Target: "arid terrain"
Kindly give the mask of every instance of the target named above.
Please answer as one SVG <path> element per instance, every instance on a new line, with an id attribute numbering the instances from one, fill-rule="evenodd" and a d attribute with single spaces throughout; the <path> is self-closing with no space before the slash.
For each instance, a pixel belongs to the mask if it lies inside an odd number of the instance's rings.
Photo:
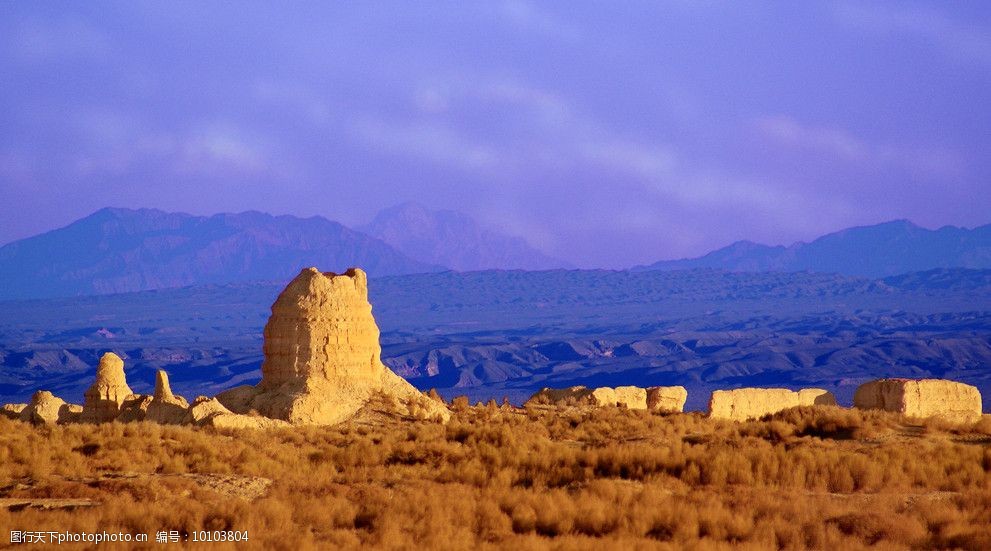
<path id="1" fill-rule="evenodd" d="M 213 546 L 242 549 L 408 548 L 433 549 L 498 548 L 529 549 L 989 549 L 991 538 L 991 419 L 964 427 L 906 419 L 895 414 L 824 407 L 792 409 L 762 420 L 740 423 L 712 420 L 696 413 L 667 415 L 614 408 L 593 409 L 476 405 L 459 398 L 452 404 L 453 418 L 448 424 L 395 417 L 336 426 L 233 432 L 142 423 L 37 427 L 0 418 L 0 526 L 13 530 L 100 531 L 151 534 L 152 547 L 158 531 L 247 530 L 249 541 Z"/>
<path id="2" fill-rule="evenodd" d="M 144 545 L 209 546 L 269 549 L 382 548 L 469 549 L 485 548 L 542 549 L 658 548 L 663 549 L 987 549 L 991 541 L 991 424 L 977 387 L 953 380 L 889 378 L 866 382 L 874 356 L 827 351 L 849 341 L 913 363 L 889 364 L 888 371 L 985 373 L 979 352 L 986 348 L 982 317 L 959 291 L 897 289 L 882 281 L 804 274 L 762 275 L 692 272 L 688 297 L 679 285 L 686 273 L 484 272 L 423 276 L 445 300 L 423 291 L 413 309 L 442 312 L 448 321 L 427 331 L 432 315 L 416 318 L 404 339 L 458 339 L 466 334 L 456 319 L 476 315 L 488 324 L 465 358 L 489 346 L 495 355 L 475 375 L 488 376 L 514 361 L 530 367 L 503 382 L 552 383 L 520 406 L 508 396 L 472 406 L 464 394 L 447 403 L 437 391 L 421 392 L 399 375 L 421 384 L 443 379 L 439 364 L 385 363 L 365 272 L 355 267 L 340 274 L 311 267 L 301 271 L 277 296 L 263 330 L 261 380 L 231 388 L 237 377 L 221 378 L 228 388 L 210 398 L 211 385 L 200 386 L 189 401 L 171 391 L 168 373 L 124 368 L 146 354 L 123 343 L 170 336 L 167 327 L 187 327 L 170 339 L 196 341 L 198 332 L 218 338 L 238 326 L 249 336 L 252 319 L 200 288 L 182 289 L 164 312 L 157 292 L 126 296 L 133 310 L 160 329 L 88 328 L 72 333 L 94 303 L 66 303 L 77 321 L 60 323 L 69 339 L 116 341 L 128 359 L 106 351 L 94 370 L 79 359 L 78 375 L 90 380 L 80 405 L 41 390 L 26 404 L 4 405 L 0 436 L 0 522 L 10 527 L 10 542 L 54 534 L 120 534 Z M 792 386 L 825 373 L 858 385 L 849 410 L 826 388 L 727 388 L 712 392 L 707 415 L 683 411 L 687 398 L 705 399 L 699 386 L 635 386 L 692 370 L 717 384 L 780 378 Z M 851 297 L 875 307 L 914 306 L 914 314 L 852 311 L 843 302 Z M 511 296 L 543 296 L 548 309 L 523 318 L 506 314 L 527 309 Z M 589 371 L 585 379 L 624 382 L 595 388 L 560 384 L 576 371 Z M 764 368 L 756 374 L 729 359 L 756 347 L 772 352 L 746 360 Z M 570 340 L 541 342 L 542 327 L 573 332 Z M 641 339 L 622 345 L 623 328 L 640 325 Z M 761 318 L 760 307 L 778 314 L 733 328 L 711 326 Z M 850 328 L 852 319 L 871 319 L 885 329 Z M 563 280 L 582 294 L 546 292 Z M 925 364 L 930 350 L 958 351 Z M 112 539 L 100 546 L 130 548 L 136 543 Z M 937 296 L 943 314 L 925 313 Z M 394 330 L 391 342 L 402 347 L 405 333 Z M 708 358 L 711 368 L 691 364 L 691 357 Z M 774 355 L 787 359 L 792 369 L 778 369 Z M 593 319 L 611 329 L 577 326 Z M 811 336 L 792 324 L 819 326 Z M 258 373 L 245 361 L 243 376 Z M 482 297 L 472 287 L 496 290 Z M 931 283 L 939 273 L 915 277 Z M 153 395 L 141 388 L 155 380 Z M 94 304 L 122 300 L 116 294 Z M 30 376 L 44 382 L 45 370 Z M 983 280 L 983 272 L 962 273 Z"/>
<path id="3" fill-rule="evenodd" d="M 493 271 L 412 275 L 370 279 L 369 291 L 375 317 L 382 329 L 383 362 L 422 391 L 435 388 L 448 399 L 463 394 L 478 402 L 508 396 L 517 406 L 542 387 L 640 385 L 684 385 L 689 391 L 687 409 L 704 410 L 711 390 L 744 386 L 818 387 L 832 391 L 841 404 L 849 405 L 857 385 L 879 377 L 944 378 L 965 382 L 991 396 L 991 339 L 991 270 L 936 270 L 877 280 L 815 273 L 733 273 L 711 270 L 630 272 L 597 270 L 558 270 L 541 272 Z M 259 381 L 262 358 L 262 328 L 283 282 L 193 287 L 113 295 L 0 302 L 0 402 L 27 402 L 35 389 L 45 388 L 79 404 L 101 354 L 110 349 L 125 359 L 127 375 L 136 392 L 150 393 L 157 369 L 168 370 L 175 391 L 189 398 Z"/>

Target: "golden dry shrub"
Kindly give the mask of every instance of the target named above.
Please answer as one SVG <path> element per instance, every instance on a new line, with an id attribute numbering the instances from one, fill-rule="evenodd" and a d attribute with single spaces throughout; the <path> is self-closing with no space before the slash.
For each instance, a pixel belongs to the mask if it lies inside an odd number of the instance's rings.
<path id="1" fill-rule="evenodd" d="M 13 530 L 37 527 L 69 531 L 248 530 L 251 539 L 230 549 L 487 548 L 552 549 L 646 548 L 671 549 L 816 549 L 917 548 L 988 549 L 991 520 L 991 439 L 984 425 L 944 427 L 938 423 L 924 424 L 884 411 L 861 412 L 830 407 L 800 408 L 741 423 L 713 420 L 697 413 L 663 414 L 619 408 L 583 409 L 472 407 L 463 399 L 449 424 L 401 418 L 370 424 L 236 431 L 134 423 L 127 424 L 38 426 L 0 418 L 0 497 L 15 499 L 90 499 L 100 505 L 74 509 L 0 508 L 0 524 Z"/>

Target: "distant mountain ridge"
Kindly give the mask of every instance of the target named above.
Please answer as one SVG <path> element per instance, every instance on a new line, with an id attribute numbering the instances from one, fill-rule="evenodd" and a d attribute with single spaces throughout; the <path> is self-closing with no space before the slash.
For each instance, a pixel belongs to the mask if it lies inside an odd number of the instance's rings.
<path id="1" fill-rule="evenodd" d="M 315 265 L 336 270 L 359 264 L 374 277 L 455 270 L 512 269 L 537 270 L 569 267 L 565 262 L 548 257 L 522 240 L 484 228 L 466 215 L 452 211 L 433 211 L 412 202 L 381 211 L 364 229 L 375 237 L 321 217 L 275 216 L 258 212 L 201 216 L 147 209 L 105 208 L 68 226 L 0 247 L 0 300 L 104 294 L 209 284 L 225 284 L 249 281 L 285 281 L 305 266 Z M 972 229 L 948 226 L 932 231 L 902 220 L 869 226 L 851 228 L 788 246 L 767 246 L 743 240 L 698 258 L 666 261 L 635 267 L 630 271 L 704 269 L 751 272 L 828 272 L 879 279 L 903 274 L 936 270 L 925 278 L 944 278 L 939 270 L 962 268 L 991 269 L 991 224 Z M 955 276 L 939 283 L 956 287 L 981 283 L 983 276 L 972 282 L 958 281 Z"/>
<path id="2" fill-rule="evenodd" d="M 371 274 L 380 276 L 444 270 L 444 268 L 412 259 L 379 240 L 321 217 L 274 216 L 258 212 L 216 215 L 207 217 L 149 209 L 140 210 L 105 208 L 65 227 L 0 247 L 0 299 L 36 298 L 124 292 L 216 283 L 261 280 L 286 280 L 303 267 L 312 265 L 341 269 L 358 264 Z"/>
<path id="3" fill-rule="evenodd" d="M 671 270 L 709 268 L 733 271 L 771 271 L 790 272 L 797 271 L 830 272 L 875 278 L 942 268 L 961 268 L 982 269 L 991 268 L 991 224 L 971 229 L 949 226 L 934 230 L 924 229 L 904 219 L 875 225 L 850 228 L 823 236 L 808 243 L 801 242 L 788 246 L 769 246 L 746 241 L 740 241 L 697 258 L 661 261 L 645 266 L 638 266 L 633 270 Z"/>
<path id="4" fill-rule="evenodd" d="M 381 211 L 371 223 L 357 228 L 382 240 L 407 255 L 428 263 L 442 265 L 460 271 L 469 271 L 491 269 L 515 269 L 538 270 L 573 267 L 568 263 L 548 256 L 534 248 L 522 238 L 505 235 L 483 227 L 470 217 L 460 212 L 448 210 L 431 210 L 415 202 L 407 202 Z"/>

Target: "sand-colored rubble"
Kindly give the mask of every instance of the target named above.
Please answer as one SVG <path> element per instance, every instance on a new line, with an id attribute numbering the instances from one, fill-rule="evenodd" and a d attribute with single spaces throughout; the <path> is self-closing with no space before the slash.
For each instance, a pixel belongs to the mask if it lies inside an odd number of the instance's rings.
<path id="1" fill-rule="evenodd" d="M 124 402 L 121 406 L 119 413 L 114 420 L 125 423 L 132 422 L 139 422 L 145 420 L 147 410 L 154 398 L 150 395 L 138 394 L 131 394 Z"/>
<path id="2" fill-rule="evenodd" d="M 898 412 L 908 416 L 923 418 L 938 417 L 957 422 L 975 422 L 981 419 L 982 411 L 982 398 L 978 389 L 973 386 L 953 381 L 936 379 L 921 379 L 917 380 L 896 378 L 871 381 L 858 387 L 854 396 L 854 406 L 861 409 L 877 409 Z"/>
<path id="3" fill-rule="evenodd" d="M 233 413 L 223 405 L 220 401 L 215 398 L 197 397 L 188 410 L 183 424 L 191 424 L 202 425 L 207 423 L 210 418 L 219 415 L 225 415 Z"/>
<path id="4" fill-rule="evenodd" d="M 615 405 L 625 407 L 629 409 L 647 409 L 647 391 L 642 388 L 634 386 L 619 386 L 614 389 L 615 393 Z"/>
<path id="5" fill-rule="evenodd" d="M 741 421 L 758 418 L 794 407 L 818 405 L 836 405 L 836 399 L 830 392 L 820 389 L 804 389 L 797 391 L 780 388 L 743 388 L 732 390 L 717 390 L 712 393 L 709 404 L 709 417 Z"/>
<path id="6" fill-rule="evenodd" d="M 21 412 L 28 407 L 28 404 L 18 403 L 6 404 L 0 407 L 0 415 L 10 419 L 20 419 Z"/>
<path id="7" fill-rule="evenodd" d="M 583 386 L 575 386 L 561 389 L 546 387 L 535 393 L 523 405 L 587 406 L 600 407 L 608 404 L 615 405 L 615 391 L 607 386 L 593 389 Z"/>
<path id="8" fill-rule="evenodd" d="M 651 411 L 666 412 L 671 413 L 682 412 L 688 396 L 687 390 L 682 386 L 670 386 L 668 387 L 650 387 L 646 389 L 647 409 Z"/>
<path id="9" fill-rule="evenodd" d="M 122 359 L 112 352 L 108 352 L 103 355 L 97 368 L 96 378 L 93 384 L 85 393 L 85 401 L 81 418 L 82 422 L 101 422 L 112 421 L 118 417 L 125 402 L 133 393 L 127 383 L 124 371 L 124 364 Z"/>
<path id="10" fill-rule="evenodd" d="M 196 400 L 186 413 L 182 423 L 226 429 L 259 429 L 285 427 L 291 426 L 287 421 L 267 418 L 255 415 L 238 414 L 230 411 L 216 398 L 209 399 L 202 396 Z"/>
<path id="11" fill-rule="evenodd" d="M 563 389 L 543 388 L 528 399 L 527 404 L 547 405 L 604 407 L 611 406 L 621 406 L 630 409 L 647 409 L 647 390 L 636 386 L 604 387 L 590 389 L 584 386 L 575 386 Z"/>
<path id="12" fill-rule="evenodd" d="M 78 406 L 73 407 L 50 392 L 41 390 L 34 394 L 30 403 L 21 410 L 19 418 L 24 421 L 36 424 L 52 424 L 70 422 L 78 419 L 79 411 Z"/>
<path id="13" fill-rule="evenodd" d="M 591 393 L 591 390 L 584 386 L 574 386 L 566 388 L 554 388 L 546 387 L 535 393 L 524 403 L 524 406 L 533 405 L 585 405 L 579 403 L 580 399 Z"/>
<path id="14" fill-rule="evenodd" d="M 163 424 L 181 424 L 185 418 L 189 405 L 183 397 L 174 395 L 171 390 L 167 373 L 163 370 L 159 370 L 156 374 L 156 384 L 153 396 L 146 409 L 145 420 Z"/>
<path id="15" fill-rule="evenodd" d="M 597 407 L 614 406 L 618 403 L 616 391 L 610 387 L 597 387 L 599 388 L 592 389 L 588 395 L 589 404 Z"/>

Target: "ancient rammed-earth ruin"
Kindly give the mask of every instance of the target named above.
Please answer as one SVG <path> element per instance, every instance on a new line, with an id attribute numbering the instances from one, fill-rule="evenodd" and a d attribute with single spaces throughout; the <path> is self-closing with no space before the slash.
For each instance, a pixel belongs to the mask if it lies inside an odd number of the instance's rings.
<path id="1" fill-rule="evenodd" d="M 261 428 L 297 425 L 329 425 L 356 417 L 377 396 L 376 407 L 387 406 L 394 414 L 426 419 L 448 420 L 450 413 L 444 405 L 427 397 L 382 364 L 379 334 L 368 299 L 366 273 L 356 268 L 339 275 L 310 268 L 302 271 L 285 289 L 272 306 L 272 314 L 264 330 L 264 359 L 260 384 L 234 388 L 211 398 L 200 396 L 190 403 L 172 393 L 165 371 L 158 372 L 153 396 L 134 394 L 126 382 L 122 359 L 110 351 L 102 357 L 93 385 L 85 392 L 85 403 L 80 409 L 44 391 L 37 392 L 29 405 L 5 405 L 2 413 L 19 419 L 43 423 L 130 421 L 143 420 L 167 424 L 191 424 L 230 428 Z"/>
<path id="2" fill-rule="evenodd" d="M 86 391 L 84 406 L 69 404 L 44 389 L 34 393 L 30 404 L 6 404 L 0 411 L 5 416 L 38 424 L 147 421 L 164 424 L 186 424 L 224 428 L 272 428 L 296 425 L 332 425 L 359 417 L 372 411 L 417 419 L 448 420 L 451 413 L 443 403 L 428 397 L 386 367 L 381 360 L 380 334 L 368 299 L 367 274 L 355 267 L 341 275 L 310 268 L 303 270 L 276 299 L 264 331 L 264 357 L 261 382 L 257 385 L 236 387 L 211 398 L 202 395 L 191 402 L 172 393 L 166 372 L 158 371 L 153 396 L 134 394 L 126 382 L 123 359 L 109 351 L 101 358 L 93 385 Z M 940 417 L 955 422 L 975 422 L 982 417 L 981 393 L 973 386 L 946 380 L 882 379 L 862 384 L 855 393 L 854 407 L 892 411 L 912 417 Z M 682 413 L 688 392 L 682 386 L 642 388 L 631 386 L 589 388 L 580 386 L 563 389 L 544 388 L 526 402 L 529 407 L 621 407 L 667 413 Z M 743 388 L 712 392 L 708 413 L 710 417 L 744 422 L 798 406 L 836 406 L 835 396 L 823 389 Z"/>

